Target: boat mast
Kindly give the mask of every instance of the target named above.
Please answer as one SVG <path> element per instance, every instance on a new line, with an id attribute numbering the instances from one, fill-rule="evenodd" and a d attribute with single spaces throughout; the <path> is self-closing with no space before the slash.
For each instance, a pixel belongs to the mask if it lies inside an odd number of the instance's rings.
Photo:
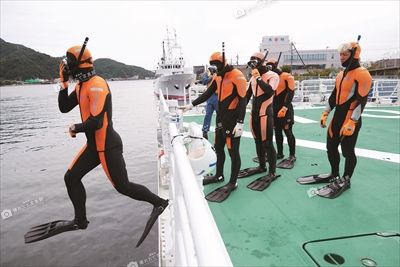
<path id="1" fill-rule="evenodd" d="M 165 58 L 166 54 L 165 56 L 165 51 L 164 40 L 162 43 L 163 52 L 162 63 L 163 65 L 165 62 Z"/>

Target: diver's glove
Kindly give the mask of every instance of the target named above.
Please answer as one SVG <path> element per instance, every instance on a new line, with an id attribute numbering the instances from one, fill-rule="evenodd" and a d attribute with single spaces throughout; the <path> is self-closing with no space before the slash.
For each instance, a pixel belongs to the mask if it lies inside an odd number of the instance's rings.
<path id="1" fill-rule="evenodd" d="M 260 74 L 257 68 L 254 68 L 252 71 L 252 75 L 256 80 L 259 76 L 260 78 Z"/>
<path id="2" fill-rule="evenodd" d="M 60 82 L 62 89 L 64 89 L 68 88 L 69 82 L 68 83 L 69 79 L 68 69 L 67 71 L 68 66 L 67 66 L 65 61 L 63 60 L 62 60 L 59 65 L 59 70 Z"/>
<path id="3" fill-rule="evenodd" d="M 342 127 L 340 131 L 340 136 L 349 136 L 353 135 L 353 134 L 355 130 L 356 124 L 357 122 L 354 120 L 350 118 L 346 122 Z"/>
<path id="4" fill-rule="evenodd" d="M 330 113 L 326 111 L 325 110 L 322 114 L 320 121 L 320 126 L 323 128 L 327 127 L 326 126 L 326 121 L 329 114 Z"/>
<path id="5" fill-rule="evenodd" d="M 288 109 L 287 107 L 283 106 L 279 111 L 277 115 L 278 118 L 284 118 L 286 115 L 286 113 Z"/>
<path id="6" fill-rule="evenodd" d="M 76 133 L 76 131 L 75 124 L 71 124 L 73 125 L 70 125 L 69 129 L 69 133 L 72 138 L 75 138 L 76 136 L 77 131 Z"/>
<path id="7" fill-rule="evenodd" d="M 242 135 L 243 131 L 243 123 L 241 123 L 237 122 L 235 127 L 232 132 L 232 133 L 236 139 L 236 137 L 240 137 Z"/>
<path id="8" fill-rule="evenodd" d="M 178 106 L 178 108 L 183 110 L 183 112 L 185 112 L 189 110 L 193 109 L 193 107 L 194 107 L 192 103 L 190 103 L 190 104 L 182 106 Z"/>

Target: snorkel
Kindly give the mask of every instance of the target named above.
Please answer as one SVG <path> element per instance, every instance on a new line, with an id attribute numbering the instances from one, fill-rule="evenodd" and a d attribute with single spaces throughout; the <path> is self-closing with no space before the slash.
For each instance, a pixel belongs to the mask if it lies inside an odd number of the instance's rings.
<path id="1" fill-rule="evenodd" d="M 77 60 L 79 64 L 82 63 L 84 62 L 80 62 L 82 58 L 84 52 L 87 45 L 87 43 L 89 39 L 90 38 L 86 37 L 83 44 L 79 55 Z"/>

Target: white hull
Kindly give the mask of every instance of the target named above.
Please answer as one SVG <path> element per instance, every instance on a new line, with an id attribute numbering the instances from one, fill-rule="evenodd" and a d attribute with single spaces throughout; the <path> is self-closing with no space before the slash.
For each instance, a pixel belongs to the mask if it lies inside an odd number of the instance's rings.
<path id="1" fill-rule="evenodd" d="M 195 81 L 195 74 L 191 73 L 181 73 L 177 74 L 165 75 L 158 77 L 154 82 L 154 91 L 157 96 L 160 88 L 161 89 L 165 98 L 168 99 L 174 99 L 183 100 L 186 92 L 186 98 L 188 98 L 189 90 L 184 88 L 189 85 L 193 85 Z"/>

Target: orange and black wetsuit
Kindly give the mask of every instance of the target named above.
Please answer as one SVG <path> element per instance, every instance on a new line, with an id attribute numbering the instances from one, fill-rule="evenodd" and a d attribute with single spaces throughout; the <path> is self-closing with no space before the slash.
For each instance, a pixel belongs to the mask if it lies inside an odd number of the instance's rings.
<path id="1" fill-rule="evenodd" d="M 216 76 L 214 76 L 212 83 L 202 95 L 191 103 L 195 106 L 203 102 L 204 102 L 216 92 L 218 97 L 218 110 L 216 119 L 215 144 L 214 144 L 217 156 L 216 176 L 223 176 L 223 170 L 225 158 L 224 148 L 226 143 L 231 159 L 231 175 L 229 183 L 236 184 L 237 177 L 241 166 L 241 161 L 239 151 L 240 137 L 235 138 L 232 133 L 233 130 L 237 122 L 243 123 L 246 110 L 246 102 L 245 98 L 246 90 L 246 80 L 242 72 L 229 65 L 227 65 L 223 71 Z"/>
<path id="2" fill-rule="evenodd" d="M 253 96 L 253 99 L 250 123 L 251 129 L 255 142 L 257 155 L 259 159 L 260 167 L 265 168 L 265 153 L 267 155 L 269 166 L 269 173 L 275 174 L 276 166 L 276 152 L 273 143 L 273 129 L 274 125 L 273 116 L 273 101 L 276 88 L 279 82 L 279 77 L 275 72 L 269 71 L 264 65 L 257 68 L 261 76 L 256 79 L 253 76 L 250 80 L 249 87 L 246 94 L 247 104 Z"/>
<path id="3" fill-rule="evenodd" d="M 294 79 L 292 75 L 286 72 L 282 72 L 276 68 L 272 70 L 279 75 L 279 83 L 275 93 L 273 104 L 274 110 L 274 118 L 275 136 L 277 147 L 277 152 L 279 157 L 283 157 L 283 137 L 282 130 L 284 131 L 288 141 L 289 149 L 290 156 L 295 156 L 295 138 L 293 134 L 292 128 L 294 123 L 294 112 L 292 104 L 292 100 L 294 95 L 295 83 Z M 278 112 L 283 108 L 281 107 L 286 107 L 287 109 L 285 116 L 286 117 L 278 118 Z"/>
<path id="4" fill-rule="evenodd" d="M 329 112 L 335 108 L 334 115 L 328 128 L 327 137 L 327 149 L 328 157 L 331 167 L 331 173 L 335 176 L 339 176 L 339 171 L 340 155 L 338 149 L 339 144 L 341 144 L 342 152 L 345 159 L 345 168 L 343 176 L 351 177 L 354 171 L 357 161 L 355 153 L 355 147 L 359 131 L 362 125 L 362 121 L 361 114 L 366 104 L 369 91 L 371 87 L 372 79 L 368 71 L 359 65 L 359 61 L 355 60 L 349 67 L 348 73 L 344 76 L 343 70 L 337 75 L 336 80 L 335 87 L 329 98 L 325 111 Z M 348 119 L 352 119 L 357 122 L 354 133 L 349 136 L 340 136 L 340 131 L 343 125 Z"/>
<path id="5" fill-rule="evenodd" d="M 58 98 L 59 108 L 62 113 L 66 113 L 73 109 L 75 106 L 79 105 L 82 123 L 75 124 L 76 132 L 84 132 L 87 138 L 87 142 L 75 158 L 65 175 L 65 181 L 69 196 L 74 206 L 75 216 L 78 220 L 82 220 L 86 219 L 86 207 L 85 209 L 86 196 L 85 189 L 81 181 L 82 177 L 101 163 L 101 164 L 107 176 L 118 192 L 137 200 L 146 201 L 156 206 L 161 205 L 161 198 L 154 194 L 144 186 L 130 182 L 129 183 L 125 162 L 122 154 L 123 150 L 123 145 L 119 134 L 113 129 L 111 93 L 108 85 L 104 79 L 95 75 L 86 80 L 78 83 L 72 93 L 68 95 L 68 89 L 60 90 Z"/>

